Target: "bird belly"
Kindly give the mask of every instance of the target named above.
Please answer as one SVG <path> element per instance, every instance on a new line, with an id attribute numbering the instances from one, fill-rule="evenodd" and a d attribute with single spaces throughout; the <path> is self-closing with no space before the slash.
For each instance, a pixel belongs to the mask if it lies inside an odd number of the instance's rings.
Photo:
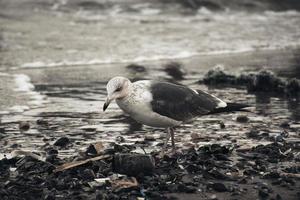
<path id="1" fill-rule="evenodd" d="M 155 127 L 162 127 L 164 128 L 177 126 L 181 124 L 181 122 L 158 114 L 158 113 L 153 112 L 147 105 L 139 104 L 134 103 L 126 101 L 117 101 L 118 106 L 126 113 L 128 114 L 134 119 L 138 122 L 148 126 Z"/>

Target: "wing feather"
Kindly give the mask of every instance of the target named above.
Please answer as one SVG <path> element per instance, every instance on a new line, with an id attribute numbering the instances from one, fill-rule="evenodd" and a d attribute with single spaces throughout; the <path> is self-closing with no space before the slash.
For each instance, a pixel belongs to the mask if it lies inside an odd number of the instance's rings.
<path id="1" fill-rule="evenodd" d="M 155 82 L 151 84 L 151 91 L 153 98 L 151 102 L 151 106 L 153 111 L 161 115 L 180 121 L 185 121 L 199 115 L 204 115 L 209 113 L 218 107 L 221 100 L 207 93 L 200 90 L 196 91 L 185 86 L 164 82 Z"/>

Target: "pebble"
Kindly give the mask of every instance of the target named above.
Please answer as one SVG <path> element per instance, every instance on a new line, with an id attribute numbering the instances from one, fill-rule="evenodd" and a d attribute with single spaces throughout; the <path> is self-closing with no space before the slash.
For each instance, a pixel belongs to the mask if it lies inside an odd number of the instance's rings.
<path id="1" fill-rule="evenodd" d="M 70 143 L 70 141 L 68 137 L 63 137 L 59 138 L 59 139 L 55 141 L 53 145 L 55 146 L 64 147 Z"/>
<path id="2" fill-rule="evenodd" d="M 224 192 L 228 191 L 227 187 L 222 183 L 211 183 L 213 184 L 209 184 L 208 187 L 210 187 L 216 191 L 219 192 Z"/>
<path id="3" fill-rule="evenodd" d="M 142 73 L 140 72 L 145 72 L 146 70 L 146 68 L 144 66 L 136 64 L 131 64 L 127 66 L 126 67 L 126 68 L 132 71 Z"/>
<path id="4" fill-rule="evenodd" d="M 238 117 L 237 115 L 236 121 L 240 123 L 247 123 L 249 120 L 248 116 L 244 115 L 239 115 Z"/>
<path id="5" fill-rule="evenodd" d="M 182 80 L 184 79 L 184 75 L 186 74 L 185 70 L 183 69 L 183 65 L 177 62 L 170 62 L 164 65 L 164 71 L 174 79 L 177 80 Z"/>
<path id="6" fill-rule="evenodd" d="M 30 123 L 27 121 L 23 121 L 19 123 L 19 129 L 23 131 L 28 131 L 30 128 Z"/>

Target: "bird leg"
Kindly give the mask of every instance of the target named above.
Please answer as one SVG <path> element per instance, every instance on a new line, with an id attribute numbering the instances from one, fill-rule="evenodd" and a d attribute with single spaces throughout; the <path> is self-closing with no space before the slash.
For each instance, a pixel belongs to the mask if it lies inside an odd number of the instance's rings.
<path id="1" fill-rule="evenodd" d="M 163 148 L 163 150 L 164 152 L 167 147 L 168 142 L 171 136 L 171 134 L 169 130 L 171 128 L 167 128 L 166 130 L 167 132 L 167 136 L 164 143 Z"/>
<path id="2" fill-rule="evenodd" d="M 174 128 L 169 128 L 170 133 L 171 137 L 171 139 L 173 151 L 175 151 L 175 146 L 174 133 Z"/>
<path id="3" fill-rule="evenodd" d="M 161 157 L 163 157 L 163 155 L 164 155 L 167 148 L 167 145 L 170 138 L 171 138 L 172 145 L 172 149 L 174 153 L 175 152 L 175 148 L 174 133 L 174 129 L 172 128 L 168 128 L 166 129 L 167 133 L 167 136 L 165 140 L 161 154 Z"/>

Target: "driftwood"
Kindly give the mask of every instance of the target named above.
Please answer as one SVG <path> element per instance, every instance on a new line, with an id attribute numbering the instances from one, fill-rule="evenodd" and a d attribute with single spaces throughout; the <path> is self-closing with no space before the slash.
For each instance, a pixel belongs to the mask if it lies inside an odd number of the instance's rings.
<path id="1" fill-rule="evenodd" d="M 95 157 L 80 161 L 76 161 L 68 163 L 66 163 L 62 165 L 55 167 L 57 168 L 53 170 L 54 173 L 66 170 L 67 169 L 73 168 L 87 163 L 91 161 L 95 161 L 105 159 L 111 157 L 111 155 L 103 155 Z"/>

